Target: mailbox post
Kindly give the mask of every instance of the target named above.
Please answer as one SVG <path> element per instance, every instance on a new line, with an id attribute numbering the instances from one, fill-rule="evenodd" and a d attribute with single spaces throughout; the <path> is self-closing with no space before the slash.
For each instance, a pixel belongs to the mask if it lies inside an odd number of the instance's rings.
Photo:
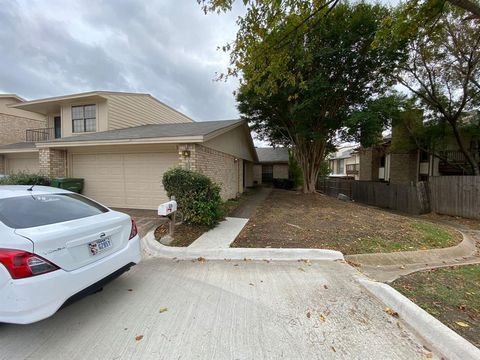
<path id="1" fill-rule="evenodd" d="M 158 210 L 158 215 L 169 218 L 169 233 L 170 241 L 172 240 L 174 235 L 175 221 L 175 214 L 177 210 L 177 202 L 175 201 L 175 197 L 172 197 L 171 200 L 165 203 L 159 205 Z"/>

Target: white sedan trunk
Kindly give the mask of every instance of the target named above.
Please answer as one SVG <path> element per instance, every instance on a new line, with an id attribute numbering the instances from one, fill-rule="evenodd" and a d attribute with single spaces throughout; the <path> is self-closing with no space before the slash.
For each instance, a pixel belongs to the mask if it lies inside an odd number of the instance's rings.
<path id="1" fill-rule="evenodd" d="M 105 213 L 76 220 L 31 228 L 18 229 L 14 232 L 32 241 L 34 253 L 40 256 L 67 271 L 71 271 L 99 260 L 125 247 L 128 241 L 131 228 L 131 221 L 129 216 L 115 211 L 110 211 Z"/>

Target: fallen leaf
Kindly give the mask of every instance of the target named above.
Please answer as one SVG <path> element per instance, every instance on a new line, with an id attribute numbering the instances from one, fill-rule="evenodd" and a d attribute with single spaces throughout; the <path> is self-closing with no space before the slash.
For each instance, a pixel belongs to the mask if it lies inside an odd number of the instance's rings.
<path id="1" fill-rule="evenodd" d="M 134 289 L 129 289 L 126 291 L 132 292 L 133 290 Z"/>
<path id="2" fill-rule="evenodd" d="M 136 342 L 137 341 L 141 341 L 143 339 L 143 335 L 139 335 L 135 337 Z"/>
<path id="3" fill-rule="evenodd" d="M 304 269 L 300 267 L 297 269 L 303 272 L 305 272 L 305 269 Z"/>
<path id="4" fill-rule="evenodd" d="M 326 319 L 326 318 L 323 314 L 321 314 L 320 313 L 319 318 L 323 323 Z"/>
<path id="5" fill-rule="evenodd" d="M 254 286 L 254 284 L 253 283 L 249 283 L 250 286 Z"/>
<path id="6" fill-rule="evenodd" d="M 405 269 L 405 265 L 403 265 L 398 268 L 402 269 Z"/>
<path id="7" fill-rule="evenodd" d="M 392 309 L 388 307 L 383 310 L 388 314 L 394 317 L 399 317 L 399 314 L 395 311 Z"/>
<path id="8" fill-rule="evenodd" d="M 429 359 L 433 357 L 433 356 L 432 352 L 427 350 L 423 350 L 423 354 L 424 358 L 425 358 Z"/>
<path id="9" fill-rule="evenodd" d="M 203 257 L 199 257 L 198 256 L 197 261 L 202 262 L 202 263 L 206 261 L 207 260 Z"/>
<path id="10" fill-rule="evenodd" d="M 159 313 L 163 313 L 169 310 L 167 309 L 169 308 L 164 307 L 159 309 Z"/>
<path id="11" fill-rule="evenodd" d="M 460 305 L 459 308 L 460 310 L 465 311 L 467 306 L 464 304 L 462 305 Z"/>
<path id="12" fill-rule="evenodd" d="M 331 348 L 335 353 L 336 351 L 336 350 L 332 345 Z"/>
<path id="13" fill-rule="evenodd" d="M 328 286 L 326 285 L 324 285 L 324 289 L 328 289 Z"/>
<path id="14" fill-rule="evenodd" d="M 470 326 L 466 323 L 461 321 L 456 321 L 455 323 L 460 326 L 465 328 Z"/>
<path id="15" fill-rule="evenodd" d="M 311 313 L 309 312 L 306 313 L 307 318 L 311 318 Z"/>

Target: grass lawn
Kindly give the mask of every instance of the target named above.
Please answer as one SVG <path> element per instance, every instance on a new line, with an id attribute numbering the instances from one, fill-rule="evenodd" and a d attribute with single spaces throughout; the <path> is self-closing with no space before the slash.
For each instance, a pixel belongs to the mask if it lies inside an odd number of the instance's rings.
<path id="1" fill-rule="evenodd" d="M 298 192 L 274 189 L 265 202 L 256 211 L 254 215 L 232 245 L 234 247 L 240 247 L 321 248 L 338 250 L 345 254 L 352 254 L 420 250 L 448 247 L 458 244 L 462 239 L 461 234 L 453 229 L 445 225 L 438 225 L 427 221 L 414 219 L 375 208 L 354 203 L 341 201 L 334 198 L 318 194 L 302 194 Z"/>
<path id="2" fill-rule="evenodd" d="M 475 346 L 480 347 L 480 265 L 468 265 L 427 271 L 415 273 L 401 278 L 390 284 L 396 289 L 446 325 L 474 344 Z"/>

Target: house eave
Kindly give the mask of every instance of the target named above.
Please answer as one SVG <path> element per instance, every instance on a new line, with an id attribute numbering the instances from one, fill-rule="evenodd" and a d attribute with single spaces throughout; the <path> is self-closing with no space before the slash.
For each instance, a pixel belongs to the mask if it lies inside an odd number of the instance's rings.
<path id="1" fill-rule="evenodd" d="M 132 139 L 105 140 L 85 141 L 66 141 L 44 142 L 36 144 L 37 148 L 64 148 L 68 147 L 89 146 L 123 145 L 131 145 L 154 144 L 165 144 L 188 143 L 200 143 L 204 142 L 204 136 L 190 136 L 188 137 L 178 137 L 156 138 Z"/>

